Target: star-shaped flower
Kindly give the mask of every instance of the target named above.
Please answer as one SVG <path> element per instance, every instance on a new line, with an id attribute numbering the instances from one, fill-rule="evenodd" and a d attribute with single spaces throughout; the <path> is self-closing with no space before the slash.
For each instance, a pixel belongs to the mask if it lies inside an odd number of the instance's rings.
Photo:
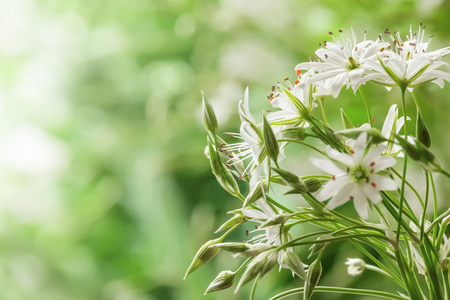
<path id="1" fill-rule="evenodd" d="M 327 173 L 332 175 L 332 179 L 324 186 L 317 196 L 317 200 L 324 201 L 331 198 L 327 206 L 328 209 L 333 209 L 343 204 L 349 200 L 353 200 L 356 209 L 361 218 L 368 219 L 368 208 L 369 204 L 368 200 L 375 204 L 379 203 L 382 199 L 379 191 L 388 190 L 395 190 L 398 186 L 394 180 L 378 173 L 396 164 L 396 158 L 382 155 L 386 149 L 385 145 L 367 149 L 367 133 L 363 132 L 359 136 L 349 154 L 342 153 L 330 148 L 327 149 L 327 153 L 331 160 L 319 159 L 311 158 L 313 164 Z"/>

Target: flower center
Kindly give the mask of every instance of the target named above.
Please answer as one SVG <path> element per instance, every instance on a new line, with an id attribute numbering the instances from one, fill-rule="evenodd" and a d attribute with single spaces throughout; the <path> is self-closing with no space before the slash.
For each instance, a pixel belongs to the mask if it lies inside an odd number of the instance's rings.
<path id="1" fill-rule="evenodd" d="M 367 182 L 369 173 L 365 167 L 361 165 L 357 165 L 359 166 L 356 166 L 350 170 L 350 175 L 352 179 L 353 182 L 360 183 Z"/>
<path id="2" fill-rule="evenodd" d="M 360 67 L 360 65 L 353 57 L 349 57 L 348 60 L 349 60 L 349 64 L 347 64 L 347 68 L 348 70 L 352 70 L 356 69 Z"/>

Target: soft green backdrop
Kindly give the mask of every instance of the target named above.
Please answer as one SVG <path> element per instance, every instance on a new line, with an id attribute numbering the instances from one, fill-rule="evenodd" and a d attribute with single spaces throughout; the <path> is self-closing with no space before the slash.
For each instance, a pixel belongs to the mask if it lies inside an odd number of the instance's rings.
<path id="1" fill-rule="evenodd" d="M 225 212 L 238 206 L 238 202 L 222 191 L 210 172 L 208 161 L 203 155 L 205 136 L 200 117 L 201 89 L 207 94 L 215 108 L 224 131 L 238 131 L 237 105 L 246 86 L 250 87 L 252 110 L 256 113 L 270 108 L 266 95 L 274 83 L 294 74 L 295 65 L 313 56 L 319 42 L 329 38 L 328 32 L 342 29 L 348 33 L 352 27 L 360 39 L 364 29 L 372 39 L 386 29 L 398 29 L 405 35 L 411 23 L 416 29 L 420 21 L 427 25 L 427 33 L 436 35 L 431 45 L 432 49 L 450 45 L 450 4 L 446 1 L 367 0 L 363 1 L 309 0 L 199 0 L 107 0 L 87 1 L 65 0 L 0 0 L 0 11 L 0 299 L 52 300 L 91 299 L 135 300 L 208 299 L 247 299 L 248 286 L 238 296 L 229 291 L 201 296 L 209 283 L 220 270 L 237 264 L 228 253 L 222 253 L 209 265 L 196 271 L 183 281 L 184 273 L 197 249 L 206 241 L 214 237 L 212 233 L 227 217 Z M 428 119 L 435 150 L 445 166 L 450 167 L 450 155 L 445 148 L 450 142 L 448 133 L 450 104 L 447 85 L 444 91 L 430 85 L 419 90 L 425 115 Z M 348 276 L 343 265 L 346 257 L 359 255 L 344 243 L 325 256 L 324 283 L 346 286 L 379 288 L 384 282 L 369 274 L 356 278 Z M 265 299 L 281 290 L 283 286 L 295 287 L 302 283 L 284 271 L 278 277 L 276 271 L 264 279 L 258 291 L 258 299 Z M 369 98 L 375 103 L 399 102 L 379 87 L 368 86 Z M 357 119 L 358 104 L 351 104 L 352 92 L 343 92 L 350 100 L 330 100 L 331 107 L 345 106 L 350 116 Z M 326 299 L 363 299 L 358 297 L 328 295 Z M 374 109 L 376 115 L 385 116 L 387 105 Z"/>

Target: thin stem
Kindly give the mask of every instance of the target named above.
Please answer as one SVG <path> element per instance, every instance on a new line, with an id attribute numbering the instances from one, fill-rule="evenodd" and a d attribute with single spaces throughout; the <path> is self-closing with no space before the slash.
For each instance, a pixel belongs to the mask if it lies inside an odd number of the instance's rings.
<path id="1" fill-rule="evenodd" d="M 422 240 L 424 236 L 424 231 L 426 220 L 426 215 L 428 203 L 429 193 L 430 182 L 429 177 L 429 172 L 425 171 L 426 183 L 425 201 L 423 209 L 420 232 L 420 240 Z"/>
<path id="2" fill-rule="evenodd" d="M 325 97 L 319 97 L 319 101 L 321 109 L 324 122 L 327 125 L 329 125 L 328 119 L 326 114 L 325 107 Z"/>
<path id="3" fill-rule="evenodd" d="M 405 199 L 404 198 L 405 186 L 407 167 L 407 159 L 408 157 L 405 151 L 403 166 L 402 180 L 400 192 L 400 203 L 399 208 L 398 223 L 396 236 L 396 240 L 397 244 L 399 243 L 402 220 L 403 212 L 403 207 Z M 405 95 L 406 87 L 401 87 L 402 100 L 402 104 L 403 116 L 406 121 L 406 117 L 407 119 L 406 112 Z M 408 135 L 407 126 L 407 122 L 405 122 L 403 126 L 403 128 L 405 139 L 407 139 Z"/>
<path id="4" fill-rule="evenodd" d="M 370 109 L 368 103 L 367 99 L 363 91 L 362 87 L 358 89 L 361 96 L 365 106 L 367 115 L 368 117 L 369 123 L 372 128 L 373 124 L 373 120 Z"/>
<path id="5" fill-rule="evenodd" d="M 323 286 L 316 286 L 313 292 L 326 292 L 339 293 L 348 294 L 361 295 L 372 296 L 389 299 L 404 300 L 409 299 L 404 297 L 391 293 L 373 290 L 358 289 L 350 288 L 335 287 Z M 276 300 L 285 298 L 292 295 L 299 294 L 304 292 L 304 287 L 300 287 L 302 288 L 297 288 L 286 291 L 279 294 L 269 299 L 270 300 Z"/>

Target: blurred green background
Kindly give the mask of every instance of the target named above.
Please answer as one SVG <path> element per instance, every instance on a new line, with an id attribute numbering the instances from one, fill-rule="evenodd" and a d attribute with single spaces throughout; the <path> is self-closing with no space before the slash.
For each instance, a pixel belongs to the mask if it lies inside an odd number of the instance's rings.
<path id="1" fill-rule="evenodd" d="M 274 83 L 294 74 L 295 65 L 313 56 L 319 42 L 329 38 L 328 32 L 353 28 L 360 40 L 364 29 L 372 40 L 387 28 L 400 30 L 404 36 L 412 23 L 414 30 L 420 21 L 427 25 L 427 33 L 436 35 L 431 45 L 431 50 L 450 45 L 450 3 L 438 0 L 375 0 L 355 1 L 317 0 L 241 0 L 108 0 L 86 1 L 64 0 L 0 0 L 0 183 L 0 299 L 111 299 L 115 300 L 226 299 L 247 299 L 249 286 L 236 296 L 232 290 L 201 296 L 218 271 L 237 265 L 228 253 L 222 253 L 211 263 L 196 271 L 183 281 L 184 273 L 196 251 L 204 242 L 215 237 L 212 232 L 228 218 L 225 212 L 241 205 L 220 189 L 210 171 L 209 164 L 203 153 L 206 139 L 200 116 L 201 89 L 214 104 L 223 131 L 238 131 L 237 103 L 242 97 L 246 86 L 250 87 L 251 107 L 255 114 L 270 107 L 266 95 Z M 418 89 L 434 143 L 433 148 L 440 156 L 444 166 L 450 167 L 450 155 L 445 148 L 450 142 L 450 138 L 443 129 L 449 126 L 448 85 L 443 90 L 431 85 Z M 385 282 L 369 273 L 355 279 L 347 275 L 343 263 L 347 257 L 360 255 L 346 243 L 326 255 L 324 284 L 378 288 Z M 256 297 L 264 300 L 282 290 L 283 286 L 296 287 L 302 283 L 283 270 L 279 275 L 275 271 L 264 278 Z M 398 103 L 398 95 L 369 84 L 366 91 L 374 106 L 374 114 L 384 118 L 390 102 Z M 350 117 L 358 119 L 359 104 L 352 103 L 353 93 L 346 91 L 342 100 L 330 100 L 330 107 L 345 107 Z M 361 299 L 357 297 L 321 294 L 314 299 Z"/>

